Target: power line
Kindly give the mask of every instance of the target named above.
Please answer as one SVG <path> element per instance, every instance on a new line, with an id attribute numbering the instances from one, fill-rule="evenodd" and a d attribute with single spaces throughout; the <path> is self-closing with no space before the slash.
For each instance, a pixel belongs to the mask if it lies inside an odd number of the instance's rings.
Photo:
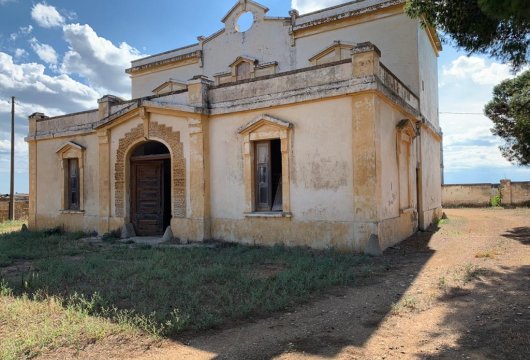
<path id="1" fill-rule="evenodd" d="M 440 114 L 447 114 L 464 115 L 479 115 L 484 116 L 484 114 L 482 113 L 465 112 L 464 112 L 440 112 Z"/>

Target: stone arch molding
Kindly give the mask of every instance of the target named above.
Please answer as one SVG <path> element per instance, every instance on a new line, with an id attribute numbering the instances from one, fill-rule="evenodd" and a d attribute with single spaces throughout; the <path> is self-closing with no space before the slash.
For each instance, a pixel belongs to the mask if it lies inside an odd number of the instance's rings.
<path id="1" fill-rule="evenodd" d="M 180 140 L 180 132 L 174 130 L 170 127 L 163 125 L 151 120 L 148 125 L 148 135 L 147 137 L 144 124 L 140 124 L 126 133 L 124 137 L 119 140 L 119 145 L 116 153 L 115 176 L 115 215 L 118 217 L 125 217 L 126 188 L 127 182 L 126 165 L 129 159 L 129 153 L 132 149 L 134 145 L 146 140 L 163 141 L 168 147 L 171 153 L 172 197 L 172 217 L 184 218 L 186 215 L 186 203 L 185 188 L 186 182 L 185 161 L 182 142 Z"/>

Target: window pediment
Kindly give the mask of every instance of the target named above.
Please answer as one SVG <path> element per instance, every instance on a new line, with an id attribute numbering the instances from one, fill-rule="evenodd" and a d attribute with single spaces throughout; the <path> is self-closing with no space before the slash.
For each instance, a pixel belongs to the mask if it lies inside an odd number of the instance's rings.
<path id="1" fill-rule="evenodd" d="M 417 136 L 417 132 L 413 122 L 409 119 L 403 119 L 398 123 L 396 127 L 400 133 L 408 135 L 412 139 L 413 139 Z"/>
<path id="2" fill-rule="evenodd" d="M 246 135 L 257 132 L 263 132 L 284 131 L 292 128 L 293 124 L 289 122 L 279 119 L 273 117 L 268 115 L 261 115 L 238 129 L 238 133 L 242 135 Z"/>
<path id="3" fill-rule="evenodd" d="M 258 60 L 254 58 L 247 56 L 238 56 L 235 61 L 231 64 L 228 66 L 231 68 L 237 67 L 240 64 L 244 62 L 246 62 L 254 66 L 254 65 L 258 64 Z"/>
<path id="4" fill-rule="evenodd" d="M 340 41 L 335 41 L 332 45 L 319 52 L 309 59 L 309 62 L 313 65 L 317 65 L 337 61 L 343 60 L 351 57 L 351 52 L 354 47 L 354 44 L 343 43 Z"/>
<path id="5" fill-rule="evenodd" d="M 188 89 L 187 88 L 187 84 L 185 83 L 171 79 L 163 83 L 151 91 L 155 94 L 158 95 L 175 91 L 184 90 Z"/>
<path id="6" fill-rule="evenodd" d="M 69 141 L 62 145 L 56 152 L 61 158 L 77 158 L 81 156 L 86 149 L 85 147 L 76 143 L 72 141 Z"/>

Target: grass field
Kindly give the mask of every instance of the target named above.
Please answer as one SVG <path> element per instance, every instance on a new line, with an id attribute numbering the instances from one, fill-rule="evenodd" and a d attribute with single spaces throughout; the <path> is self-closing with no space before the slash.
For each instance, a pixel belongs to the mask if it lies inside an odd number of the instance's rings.
<path id="1" fill-rule="evenodd" d="M 0 359 L 19 358 L 63 346 L 83 346 L 110 334 L 143 332 L 155 337 L 176 335 L 184 331 L 197 331 L 224 325 L 237 320 L 260 316 L 292 307 L 333 286 L 353 283 L 356 277 L 370 270 L 362 256 L 326 251 L 312 251 L 307 249 L 275 247 L 268 248 L 228 245 L 220 245 L 215 247 L 161 248 L 113 242 L 94 243 L 85 241 L 82 233 L 72 234 L 50 231 L 46 232 L 17 232 L 0 235 L 0 264 L 1 288 L 0 333 L 4 337 L 0 345 Z"/>
<path id="2" fill-rule="evenodd" d="M 15 221 L 10 221 L 0 222 L 0 234 L 3 234 L 11 232 L 20 230 L 22 226 L 22 225 L 26 223 L 26 220 L 17 220 Z"/>

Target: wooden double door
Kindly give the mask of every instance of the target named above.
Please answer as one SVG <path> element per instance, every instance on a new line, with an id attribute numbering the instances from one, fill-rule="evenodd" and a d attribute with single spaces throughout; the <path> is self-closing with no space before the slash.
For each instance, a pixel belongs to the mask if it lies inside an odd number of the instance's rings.
<path id="1" fill-rule="evenodd" d="M 131 220 L 138 236 L 158 236 L 163 234 L 164 228 L 164 208 L 165 210 L 164 197 L 164 160 L 152 160 L 148 161 L 133 161 L 131 164 Z"/>

